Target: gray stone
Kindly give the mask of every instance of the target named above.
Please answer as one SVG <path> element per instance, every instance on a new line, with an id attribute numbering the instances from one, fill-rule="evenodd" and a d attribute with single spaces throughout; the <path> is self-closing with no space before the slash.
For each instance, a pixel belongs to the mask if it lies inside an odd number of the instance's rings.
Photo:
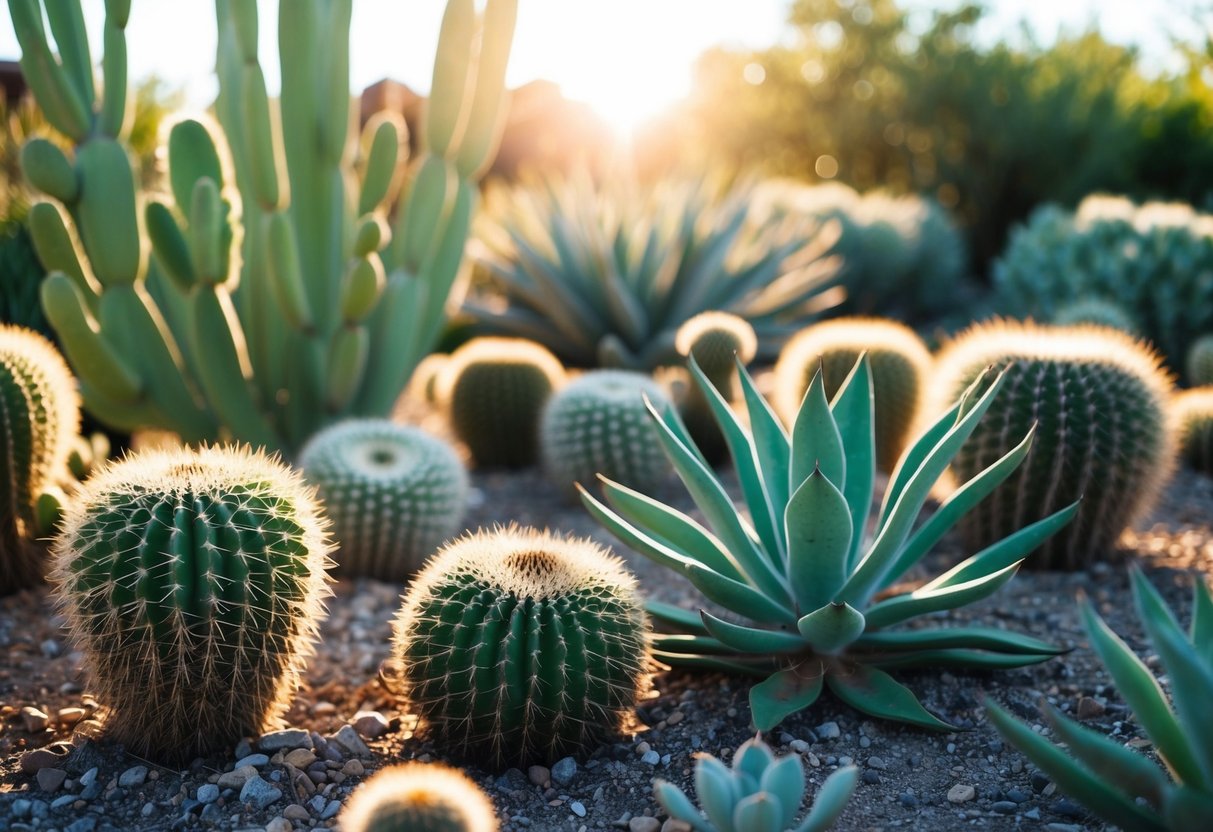
<path id="1" fill-rule="evenodd" d="M 1001 814 L 1014 814 L 1017 809 L 1017 805 L 1011 801 L 998 801 L 992 804 L 991 809 L 995 812 Z"/>
<path id="2" fill-rule="evenodd" d="M 528 778 L 533 785 L 543 787 L 547 786 L 551 779 L 551 771 L 546 767 L 537 765 L 533 765 L 528 768 Z"/>
<path id="3" fill-rule="evenodd" d="M 655 766 L 659 763 L 661 758 L 657 751 L 649 750 L 642 755 L 641 762 L 651 766 Z"/>
<path id="4" fill-rule="evenodd" d="M 212 803 L 218 799 L 220 794 L 220 789 L 218 785 L 208 783 L 198 787 L 197 794 L 197 799 L 200 803 L 205 804 Z"/>
<path id="5" fill-rule="evenodd" d="M 248 766 L 256 768 L 263 766 L 268 765 L 269 761 L 269 757 L 265 754 L 261 753 L 252 753 L 238 760 L 233 768 L 238 769 Z"/>
<path id="6" fill-rule="evenodd" d="M 156 809 L 154 802 L 149 801 L 143 805 L 140 813 L 142 817 L 147 818 L 151 817 L 155 813 Z"/>
<path id="7" fill-rule="evenodd" d="M 359 711 L 354 715 L 353 726 L 359 735 L 366 738 L 377 738 L 387 733 L 390 727 L 388 720 L 379 711 Z"/>
<path id="8" fill-rule="evenodd" d="M 64 794 L 52 801 L 50 805 L 50 810 L 57 810 L 68 806 L 74 803 L 77 799 L 74 795 L 68 794 Z"/>
<path id="9" fill-rule="evenodd" d="M 300 748 L 312 749 L 312 741 L 308 731 L 299 729 L 286 729 L 265 734 L 258 741 L 258 749 L 264 752 L 271 753 L 281 750 Z"/>
<path id="10" fill-rule="evenodd" d="M 251 766 L 245 766 L 223 774 L 218 779 L 217 783 L 222 788 L 241 789 L 249 779 L 257 775 L 256 769 Z"/>
<path id="11" fill-rule="evenodd" d="M 142 765 L 138 765 L 127 769 L 118 777 L 118 785 L 123 788 L 132 788 L 137 787 L 143 784 L 147 778 L 148 770 L 147 766 Z"/>
<path id="12" fill-rule="evenodd" d="M 79 784 L 83 787 L 87 787 L 93 785 L 96 781 L 98 776 L 99 770 L 97 767 L 92 767 L 79 778 Z"/>
<path id="13" fill-rule="evenodd" d="M 821 739 L 838 739 L 841 735 L 840 729 L 836 722 L 830 721 L 818 726 L 815 730 L 815 734 Z"/>
<path id="14" fill-rule="evenodd" d="M 351 725 L 345 725 L 330 739 L 349 753 L 359 757 L 370 757 L 371 753 L 369 748 Z"/>
<path id="15" fill-rule="evenodd" d="M 240 801 L 254 806 L 259 809 L 264 809 L 278 800 L 282 797 L 282 791 L 276 787 L 272 786 L 258 775 L 254 775 L 245 782 L 240 793 Z"/>
<path id="16" fill-rule="evenodd" d="M 283 817 L 276 817 L 269 822 L 265 828 L 265 832 L 292 832 L 293 826 L 291 822 Z"/>
<path id="17" fill-rule="evenodd" d="M 97 818 L 92 816 L 85 816 L 74 821 L 66 827 L 65 832 L 93 832 L 97 824 Z"/>
<path id="18" fill-rule="evenodd" d="M 976 794 L 976 790 L 972 785 L 962 784 L 956 784 L 947 792 L 947 800 L 952 803 L 957 804 L 967 802 L 973 799 Z"/>
<path id="19" fill-rule="evenodd" d="M 660 821 L 652 817 L 639 816 L 631 818 L 628 822 L 628 828 L 629 832 L 659 832 L 661 825 Z"/>
<path id="20" fill-rule="evenodd" d="M 327 820 L 336 816 L 341 809 L 341 804 L 339 800 L 333 799 L 328 802 L 325 808 L 320 814 L 319 819 L 322 820 Z"/>
<path id="21" fill-rule="evenodd" d="M 65 771 L 55 768 L 42 768 L 37 773 L 36 778 L 40 788 L 44 791 L 50 793 L 54 793 L 61 787 L 65 780 L 67 775 Z"/>
<path id="22" fill-rule="evenodd" d="M 578 817 L 585 817 L 587 812 L 585 807 L 581 802 L 575 801 L 570 804 L 571 811 Z"/>
<path id="23" fill-rule="evenodd" d="M 563 758 L 555 763 L 551 768 L 551 778 L 554 782 L 565 785 L 572 781 L 577 772 L 577 764 L 572 756 Z"/>
<path id="24" fill-rule="evenodd" d="M 13 801 L 11 805 L 11 810 L 15 819 L 22 819 L 31 815 L 32 806 L 29 799 L 20 798 Z"/>

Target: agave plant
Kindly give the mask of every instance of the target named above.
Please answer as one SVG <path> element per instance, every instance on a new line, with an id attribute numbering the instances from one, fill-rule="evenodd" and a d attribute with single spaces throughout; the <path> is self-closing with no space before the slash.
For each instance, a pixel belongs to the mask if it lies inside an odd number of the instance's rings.
<path id="1" fill-rule="evenodd" d="M 675 333 L 684 321 L 705 310 L 726 310 L 746 319 L 757 331 L 761 354 L 772 360 L 784 340 L 820 311 L 839 301 L 837 258 L 824 256 L 838 230 L 775 214 L 758 221 L 750 210 L 751 188 L 741 184 L 720 197 L 703 181 L 666 181 L 642 195 L 618 180 L 599 186 L 584 177 L 515 188 L 496 201 L 496 220 L 483 224 L 476 259 L 509 304 L 503 309 L 472 299 L 463 306 L 480 331 L 528 338 L 544 344 L 568 366 L 647 369 L 682 363 L 675 346 Z"/>
<path id="2" fill-rule="evenodd" d="M 1012 578 L 1025 557 L 1074 516 L 1075 504 L 1013 533 L 915 589 L 895 586 L 962 516 L 1011 474 L 1029 452 L 1032 431 L 1011 451 L 956 490 L 918 529 L 913 526 L 932 488 L 981 419 L 1004 381 L 1000 374 L 979 397 L 984 375 L 901 456 L 875 519 L 871 515 L 875 462 L 871 368 L 865 353 L 829 404 L 820 370 L 814 375 L 789 436 L 743 367 L 740 372 L 750 425 L 748 431 L 692 361 L 692 373 L 710 402 L 733 457 L 750 520 L 741 516 L 673 413 L 649 407 L 664 449 L 711 529 L 670 507 L 604 478 L 605 504 L 582 489 L 583 501 L 594 516 L 625 543 L 652 560 L 684 574 L 710 600 L 744 622 L 732 622 L 703 609 L 698 615 L 657 601 L 647 604 L 650 615 L 678 632 L 655 637 L 655 656 L 671 664 L 723 669 L 765 677 L 749 694 L 754 723 L 769 731 L 785 717 L 811 705 L 827 686 L 845 703 L 872 715 L 945 731 L 954 728 L 927 712 L 912 692 L 885 672 L 892 668 L 952 665 L 983 668 L 1014 667 L 1046 660 L 1062 651 L 1044 642 L 1000 629 L 973 627 L 891 629 L 919 616 L 958 608 L 990 595 Z"/>
<path id="3" fill-rule="evenodd" d="M 1088 599 L 1082 602 L 1082 618 L 1090 641 L 1165 766 L 1165 770 L 1131 749 L 1062 715 L 1055 707 L 1043 710 L 1056 738 L 1066 744 L 1070 755 L 997 706 L 987 701 L 988 716 L 1000 733 L 1052 779 L 1059 788 L 1105 820 L 1127 832 L 1180 832 L 1207 828 L 1213 815 L 1213 712 L 1208 705 L 1213 686 L 1213 597 L 1203 578 L 1197 578 L 1191 628 L 1186 635 L 1161 596 L 1136 567 L 1131 568 L 1131 581 L 1139 615 L 1170 682 L 1172 704 L 1147 667 L 1096 613 Z"/>

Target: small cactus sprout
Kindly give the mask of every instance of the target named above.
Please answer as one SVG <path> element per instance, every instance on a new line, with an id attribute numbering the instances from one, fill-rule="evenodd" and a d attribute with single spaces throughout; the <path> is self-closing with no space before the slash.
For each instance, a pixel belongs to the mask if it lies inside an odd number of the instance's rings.
<path id="1" fill-rule="evenodd" d="M 891 320 L 875 318 L 841 318 L 808 327 L 794 336 L 783 349 L 775 366 L 775 382 L 772 403 L 785 424 L 792 425 L 815 371 L 821 366 L 827 397 L 834 397 L 864 351 L 868 353 L 875 397 L 875 422 L 877 467 L 890 474 L 905 446 L 918 413 L 927 375 L 932 358 L 925 344 L 909 327 Z"/>
<path id="2" fill-rule="evenodd" d="M 343 832 L 495 832 L 499 828 L 492 804 L 484 793 L 462 772 L 441 764 L 409 762 L 380 770 L 356 791 L 339 817 L 339 824 Z"/>
<path id="3" fill-rule="evenodd" d="M 778 758 L 760 737 L 743 743 L 734 753 L 732 770 L 710 754 L 699 754 L 695 764 L 694 781 L 700 804 L 698 809 L 681 789 L 662 779 L 654 781 L 655 798 L 671 817 L 684 822 L 700 832 L 820 832 L 831 827 L 847 804 L 859 778 L 856 766 L 845 766 L 832 773 L 821 786 L 811 810 L 798 824 L 794 824 L 805 794 L 805 771 L 796 753 Z"/>
<path id="4" fill-rule="evenodd" d="M 452 428 L 469 449 L 477 466 L 517 468 L 534 464 L 538 456 L 538 437 L 541 412 L 548 398 L 564 382 L 564 370 L 558 359 L 542 345 L 523 339 L 487 337 L 473 339 L 456 350 L 443 370 L 439 390 L 439 398 L 447 407 Z"/>
<path id="5" fill-rule="evenodd" d="M 327 586 L 328 547 L 324 521 L 312 494 L 297 473 L 275 459 L 236 446 L 141 453 L 107 465 L 87 481 L 68 504 L 52 550 L 57 603 L 84 658 L 90 687 L 109 712 L 105 732 L 136 755 L 177 763 L 278 726 L 306 658 L 312 653 Z"/>
<path id="6" fill-rule="evenodd" d="M 1184 391 L 1177 395 L 1172 405 L 1172 421 L 1176 434 L 1181 458 L 1191 469 L 1213 477 L 1213 385 Z"/>
<path id="7" fill-rule="evenodd" d="M 1197 339 L 1189 350 L 1186 359 L 1186 369 L 1189 383 L 1195 387 L 1213 385 L 1213 334 L 1208 334 Z"/>
<path id="8" fill-rule="evenodd" d="M 997 320 L 974 325 L 945 347 L 937 359 L 933 377 L 932 414 L 940 412 L 957 393 L 967 388 L 988 366 L 1007 367 L 1007 381 L 982 422 L 951 464 L 956 481 L 966 481 L 1006 454 L 1034 424 L 1036 440 L 1021 468 L 963 519 L 961 530 L 971 546 L 984 546 L 1014 530 L 1038 520 L 1081 498 L 1082 502 L 1073 524 L 1047 541 L 1027 563 L 1037 568 L 1079 569 L 1104 557 L 1124 529 L 1149 509 L 1174 466 L 1174 441 L 1167 417 L 1173 387 L 1156 351 L 1123 332 L 1103 327 L 1057 327 Z"/>
<path id="9" fill-rule="evenodd" d="M 601 474 L 631 487 L 645 489 L 657 486 L 670 470 L 648 415 L 645 398 L 664 406 L 670 403 L 662 387 L 645 373 L 617 370 L 597 370 L 585 373 L 553 396 L 544 410 L 541 433 L 541 445 L 544 470 L 551 481 L 572 495 L 575 483 L 590 484 Z"/>
<path id="10" fill-rule="evenodd" d="M 0 324 L 0 596 L 33 585 L 42 579 L 45 557 L 33 541 L 51 530 L 39 521 L 39 500 L 50 491 L 66 472 L 67 460 L 73 449 L 80 418 L 76 384 L 63 359 L 49 341 L 31 330 Z"/>
<path id="11" fill-rule="evenodd" d="M 365 576 L 399 583 L 415 572 L 440 543 L 460 530 L 467 501 L 468 477 L 456 452 L 446 442 L 419 429 L 379 419 L 356 419 L 339 423 L 320 432 L 304 447 L 299 460 L 308 481 L 317 487 L 339 548 L 336 557 L 339 572 L 352 576 Z"/>
<path id="12" fill-rule="evenodd" d="M 689 361 L 693 360 L 726 402 L 735 402 L 739 395 L 738 366 L 747 364 L 754 359 L 759 346 L 753 327 L 740 317 L 726 312 L 710 311 L 691 317 L 676 331 L 675 346 L 679 354 Z M 727 444 L 715 421 L 710 403 L 694 383 L 686 387 L 678 408 L 692 438 L 708 460 L 715 465 L 727 454 Z"/>
<path id="13" fill-rule="evenodd" d="M 1059 326 L 1092 325 L 1108 327 L 1136 335 L 1140 333 L 1140 328 L 1131 315 L 1120 303 L 1103 298 L 1092 296 L 1079 299 L 1059 307 L 1052 317 L 1052 323 Z"/>
<path id="14" fill-rule="evenodd" d="M 501 766 L 552 761 L 578 751 L 617 731 L 646 680 L 647 636 L 645 618 L 635 582 L 619 559 L 589 539 L 565 538 L 531 529 L 513 527 L 471 534 L 444 546 L 411 583 L 396 620 L 393 655 L 403 669 L 403 684 L 409 707 L 424 719 L 438 744 L 457 756 L 473 755 Z"/>

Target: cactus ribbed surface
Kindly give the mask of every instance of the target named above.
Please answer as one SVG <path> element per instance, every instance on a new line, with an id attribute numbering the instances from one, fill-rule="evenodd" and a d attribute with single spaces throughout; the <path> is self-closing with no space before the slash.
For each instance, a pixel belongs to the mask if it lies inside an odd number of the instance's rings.
<path id="1" fill-rule="evenodd" d="M 918 414 L 932 358 L 925 344 L 910 328 L 892 320 L 873 318 L 839 318 L 809 327 L 792 338 L 781 353 L 775 367 L 775 384 L 771 403 L 786 425 L 792 424 L 815 372 L 821 366 L 827 396 L 832 398 L 840 388 L 862 353 L 866 351 L 869 357 L 875 400 L 874 406 L 877 464 L 882 471 L 892 472 L 907 442 Z"/>
<path id="2" fill-rule="evenodd" d="M 354 792 L 349 803 L 339 816 L 340 827 L 345 832 L 496 832 L 498 826 L 492 804 L 482 790 L 460 771 L 440 764 L 411 762 L 382 769 Z"/>
<path id="3" fill-rule="evenodd" d="M 80 418 L 75 381 L 61 357 L 48 340 L 28 329 L 0 324 L 0 596 L 31 585 L 42 579 L 44 559 L 33 539 L 49 530 L 41 528 L 35 509 L 40 496 L 66 472 L 66 464 L 73 449 Z"/>
<path id="4" fill-rule="evenodd" d="M 758 347 L 757 336 L 752 326 L 740 317 L 726 312 L 710 311 L 695 316 L 683 324 L 675 334 L 675 349 L 688 362 L 692 359 L 726 401 L 735 403 L 740 393 L 738 378 L 738 362 L 744 366 L 754 359 Z M 727 445 L 713 416 L 710 402 L 694 383 L 687 385 L 678 404 L 680 414 L 692 438 L 710 464 L 718 464 L 727 453 Z"/>
<path id="5" fill-rule="evenodd" d="M 633 488 L 648 489 L 656 487 L 670 470 L 650 420 L 644 401 L 646 396 L 659 409 L 670 404 L 666 393 L 658 383 L 643 373 L 615 370 L 598 370 L 588 372 L 571 382 L 553 396 L 544 409 L 541 427 L 541 452 L 544 470 L 553 483 L 573 495 L 576 482 L 591 488 L 598 473 Z"/>
<path id="6" fill-rule="evenodd" d="M 537 762 L 548 763 L 581 750 L 618 730 L 623 714 L 633 708 L 647 668 L 646 621 L 634 580 L 620 560 L 589 539 L 564 538 L 531 529 L 510 528 L 472 534 L 445 546 L 410 585 L 396 620 L 393 655 L 401 663 L 409 708 L 421 715 L 443 750 L 505 766 Z"/>
<path id="7" fill-rule="evenodd" d="M 1195 341 L 1189 350 L 1186 360 L 1187 381 L 1194 387 L 1207 386 L 1213 385 L 1213 334 L 1203 336 Z"/>
<path id="8" fill-rule="evenodd" d="M 1057 326 L 1091 325 L 1104 326 L 1137 335 L 1141 330 L 1130 313 L 1119 303 L 1097 297 L 1086 297 L 1071 302 L 1059 307 L 1050 322 Z"/>
<path id="9" fill-rule="evenodd" d="M 554 355 L 541 345 L 522 339 L 500 338 L 476 338 L 456 350 L 441 373 L 438 396 L 447 409 L 451 425 L 457 435 L 469 448 L 477 466 L 515 468 L 533 465 L 538 459 L 540 419 L 547 399 L 564 383 L 564 369 Z"/>
<path id="10" fill-rule="evenodd" d="M 418 428 L 398 425 L 386 420 L 350 420 L 322 430 L 304 447 L 299 459 L 307 480 L 317 488 L 338 545 L 337 562 L 339 574 L 370 577 L 399 583 L 416 571 L 440 543 L 459 530 L 467 504 L 468 477 L 456 452 L 444 441 Z"/>
<path id="11" fill-rule="evenodd" d="M 1183 391 L 1176 396 L 1172 406 L 1172 423 L 1175 429 L 1181 458 L 1190 468 L 1213 477 L 1213 385 Z"/>
<path id="12" fill-rule="evenodd" d="M 230 446 L 142 453 L 111 464 L 89 479 L 69 504 L 53 549 L 56 600 L 85 659 L 89 688 L 109 711 L 106 733 L 137 755 L 179 763 L 278 726 L 306 657 L 312 653 L 327 586 L 328 547 L 324 522 L 312 494 L 299 475 L 271 457 Z"/>
<path id="13" fill-rule="evenodd" d="M 953 461 L 955 479 L 964 482 L 998 460 L 1035 424 L 1035 441 L 1026 460 L 1016 473 L 966 516 L 961 528 L 971 546 L 983 546 L 1080 498 L 1082 502 L 1073 524 L 1046 542 L 1026 563 L 1033 568 L 1080 569 L 1107 556 L 1122 531 L 1150 508 L 1174 465 L 1175 443 L 1168 416 L 1173 384 L 1153 349 L 1118 330 L 1095 327 L 1055 327 L 1007 321 L 976 324 L 960 335 L 939 354 L 932 377 L 931 415 L 942 410 L 951 397 L 974 381 L 985 367 L 1011 365 L 1006 382 L 983 421 Z"/>

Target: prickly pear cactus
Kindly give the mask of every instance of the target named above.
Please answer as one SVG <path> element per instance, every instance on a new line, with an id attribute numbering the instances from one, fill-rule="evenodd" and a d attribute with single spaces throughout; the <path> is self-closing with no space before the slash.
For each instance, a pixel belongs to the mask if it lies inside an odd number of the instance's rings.
<path id="1" fill-rule="evenodd" d="M 1213 333 L 1197 339 L 1189 350 L 1186 360 L 1186 367 L 1189 384 L 1196 387 L 1213 385 Z"/>
<path id="2" fill-rule="evenodd" d="M 441 748 L 459 756 L 473 755 L 501 766 L 552 761 L 583 749 L 617 730 L 624 714 L 633 708 L 644 678 L 647 661 L 645 618 L 635 582 L 620 560 L 589 539 L 564 538 L 545 532 L 515 527 L 473 534 L 446 545 L 410 585 L 395 623 L 393 654 L 403 672 L 403 685 L 409 708 L 421 715 Z"/>
<path id="3" fill-rule="evenodd" d="M 552 353 L 538 344 L 524 339 L 498 338 L 474 338 L 455 351 L 444 369 L 439 384 L 439 398 L 446 408 L 454 432 L 468 447 L 477 466 L 517 468 L 535 464 L 538 456 L 540 417 L 549 396 L 564 383 L 564 368 Z"/>
<path id="4" fill-rule="evenodd" d="M 671 405 L 663 388 L 647 374 L 617 370 L 598 370 L 588 372 L 571 382 L 551 398 L 543 413 L 541 431 L 541 452 L 544 471 L 551 481 L 572 496 L 575 484 L 592 487 L 599 473 L 626 486 L 648 491 L 659 484 L 670 469 L 644 403 L 645 396 L 659 409 Z"/>
<path id="5" fill-rule="evenodd" d="M 1128 311 L 1120 303 L 1097 297 L 1084 297 L 1061 306 L 1052 317 L 1051 323 L 1060 326 L 1070 326 L 1086 324 L 1109 327 L 1133 334 L 1139 334 L 1140 328 Z"/>
<path id="6" fill-rule="evenodd" d="M 918 413 L 932 358 L 925 344 L 910 328 L 891 320 L 872 318 L 840 318 L 809 327 L 794 336 L 784 348 L 775 366 L 775 386 L 772 399 L 776 411 L 788 426 L 792 424 L 811 380 L 820 363 L 827 396 L 833 398 L 864 351 L 868 352 L 873 384 L 877 463 L 884 472 L 892 472 L 905 448 Z"/>
<path id="7" fill-rule="evenodd" d="M 327 586 L 328 546 L 323 520 L 311 492 L 296 473 L 275 459 L 234 446 L 142 453 L 108 465 L 85 483 L 67 508 L 62 529 L 53 546 L 55 598 L 85 659 L 90 688 L 109 711 L 106 733 L 136 755 L 175 762 L 215 750 L 278 725 L 306 657 L 312 653 Z"/>
<path id="8" fill-rule="evenodd" d="M 17 326 L 0 325 L 0 596 L 40 582 L 44 569 L 43 551 L 33 541 L 51 530 L 39 518 L 38 502 L 64 474 L 79 426 L 79 408 L 75 382 L 65 362 L 49 341 L 32 331 Z"/>
<path id="9" fill-rule="evenodd" d="M 754 359 L 759 346 L 753 327 L 742 318 L 726 312 L 708 311 L 690 318 L 676 332 L 675 349 L 688 362 L 692 359 L 727 403 L 735 402 L 739 393 L 737 362 L 747 364 Z M 727 448 L 707 398 L 698 385 L 692 382 L 686 385 L 678 404 L 680 414 L 693 440 L 710 463 L 716 465 L 726 456 Z"/>
<path id="10" fill-rule="evenodd" d="M 461 529 L 468 495 L 468 477 L 456 452 L 448 444 L 418 428 L 394 424 L 389 420 L 367 419 L 341 422 L 317 434 L 304 448 L 299 459 L 306 478 L 317 488 L 339 548 L 336 557 L 339 573 L 400 582 L 419 569 L 424 561 L 442 541 Z"/>
<path id="11" fill-rule="evenodd" d="M 1049 539 L 1025 564 L 1038 568 L 1079 569 L 1108 556 L 1121 532 L 1151 507 L 1175 462 L 1175 442 L 1168 418 L 1173 383 L 1153 349 L 1118 330 L 1096 327 L 1055 327 L 1008 321 L 995 321 L 974 325 L 946 347 L 935 362 L 928 415 L 939 413 L 957 392 L 965 389 L 988 366 L 1012 365 L 1007 380 L 986 415 L 952 463 L 955 479 L 965 482 L 995 462 L 1035 425 L 1035 438 L 1030 452 L 1020 468 L 961 521 L 961 529 L 971 546 L 980 548 L 1081 498 L 1081 507 L 1072 523 Z"/>
<path id="12" fill-rule="evenodd" d="M 411 762 L 382 769 L 356 790 L 339 818 L 340 828 L 345 832 L 496 832 L 498 826 L 492 805 L 485 794 L 462 772 L 440 764 Z"/>
<path id="13" fill-rule="evenodd" d="M 1175 398 L 1172 409 L 1172 423 L 1175 429 L 1181 458 L 1188 467 L 1213 477 L 1213 385 L 1180 392 Z"/>

